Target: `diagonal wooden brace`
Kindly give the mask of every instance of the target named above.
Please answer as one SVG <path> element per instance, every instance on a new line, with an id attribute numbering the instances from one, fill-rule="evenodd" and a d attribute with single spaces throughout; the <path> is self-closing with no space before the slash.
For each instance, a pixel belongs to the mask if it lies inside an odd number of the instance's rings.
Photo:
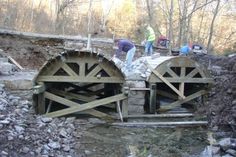
<path id="1" fill-rule="evenodd" d="M 207 93 L 207 91 L 205 90 L 201 90 L 197 92 L 188 96 L 184 99 L 182 100 L 178 100 L 168 105 L 166 105 L 160 108 L 160 111 L 165 110 L 169 110 L 179 106 L 182 104 L 192 100 L 198 97 Z"/>
<path id="2" fill-rule="evenodd" d="M 52 112 L 45 114 L 45 116 L 50 117 L 57 117 L 66 115 L 77 112 L 82 111 L 83 111 L 97 107 L 103 105 L 118 101 L 123 100 L 127 98 L 128 97 L 123 94 L 120 94 L 113 96 L 102 99 L 101 99 L 94 101 L 90 102 L 80 105 L 73 106 L 69 108 L 63 109 L 58 111 Z"/>
<path id="3" fill-rule="evenodd" d="M 182 93 L 177 89 L 166 79 L 157 71 L 151 67 L 148 63 L 145 63 L 148 68 L 159 78 L 167 85 L 177 94 L 183 99 L 186 97 L 183 95 L 183 93 Z"/>

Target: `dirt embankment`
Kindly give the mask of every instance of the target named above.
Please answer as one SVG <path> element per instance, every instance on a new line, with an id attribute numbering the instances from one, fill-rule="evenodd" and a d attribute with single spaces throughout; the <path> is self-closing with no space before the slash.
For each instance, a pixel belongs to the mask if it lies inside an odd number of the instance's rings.
<path id="1" fill-rule="evenodd" d="M 234 132 L 236 132 L 236 56 L 231 57 L 219 56 L 211 56 L 208 55 L 204 56 L 197 56 L 193 57 L 195 60 L 204 65 L 205 65 L 210 72 L 215 82 L 212 86 L 211 90 L 210 91 L 208 99 L 204 105 L 199 108 L 199 110 L 206 112 L 209 118 L 210 122 L 210 126 L 216 129 L 222 128 L 226 129 L 227 128 L 233 131 Z"/>
<path id="2" fill-rule="evenodd" d="M 38 69 L 42 66 L 44 62 L 55 54 L 62 52 L 62 41 L 45 40 L 41 40 L 27 39 L 22 36 L 5 35 L 1 35 L 0 38 L 0 49 L 4 51 L 0 53 L 0 57 L 5 57 L 10 56 L 14 59 L 23 67 L 27 69 Z"/>

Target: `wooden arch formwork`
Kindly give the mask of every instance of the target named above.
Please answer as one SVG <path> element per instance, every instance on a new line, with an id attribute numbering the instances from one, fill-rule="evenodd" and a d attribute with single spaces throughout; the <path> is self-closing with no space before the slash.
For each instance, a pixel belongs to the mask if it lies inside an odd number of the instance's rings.
<path id="1" fill-rule="evenodd" d="M 101 54 L 84 51 L 73 51 L 75 50 L 62 53 L 55 57 L 45 63 L 34 80 L 34 93 L 33 97 L 36 110 L 38 114 L 44 114 L 48 117 L 57 117 L 77 113 L 84 113 L 98 117 L 112 117 L 106 113 L 99 111 L 97 108 L 101 106 L 116 106 L 113 104 L 121 104 L 119 102 L 128 99 L 123 89 L 123 84 L 125 80 L 123 75 L 119 68 L 111 61 Z"/>
<path id="2" fill-rule="evenodd" d="M 183 56 L 162 56 L 164 57 L 159 57 L 155 59 L 148 59 L 145 63 L 148 68 L 151 72 L 149 76 L 146 81 L 148 86 L 150 90 L 148 93 L 147 100 L 149 100 L 145 102 L 145 110 L 150 113 L 154 113 L 158 112 L 167 111 L 174 109 L 183 107 L 183 104 L 190 103 L 188 104 L 193 104 L 192 100 L 202 96 L 207 93 L 207 88 L 208 90 L 209 84 L 213 84 L 213 80 L 207 70 L 202 66 L 193 60 L 187 57 Z M 161 105 L 160 100 L 164 99 L 170 99 L 169 104 Z"/>

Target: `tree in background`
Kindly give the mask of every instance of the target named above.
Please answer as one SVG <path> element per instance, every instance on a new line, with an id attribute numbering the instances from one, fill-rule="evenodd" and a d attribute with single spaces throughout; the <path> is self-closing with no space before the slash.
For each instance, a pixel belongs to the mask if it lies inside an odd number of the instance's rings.
<path id="1" fill-rule="evenodd" d="M 161 35 L 167 36 L 171 41 L 171 47 L 178 47 L 187 42 L 203 44 L 210 50 L 210 47 L 214 48 L 214 52 L 222 52 L 226 49 L 229 50 L 233 47 L 236 40 L 236 0 L 147 0 L 73 0 L 14 0 L 0 0 L 0 27 L 22 31 L 44 33 L 87 36 L 88 33 L 101 37 L 113 37 L 130 38 L 139 43 L 143 38 L 144 29 L 143 28 L 144 23 L 150 23 L 156 33 L 157 37 Z"/>

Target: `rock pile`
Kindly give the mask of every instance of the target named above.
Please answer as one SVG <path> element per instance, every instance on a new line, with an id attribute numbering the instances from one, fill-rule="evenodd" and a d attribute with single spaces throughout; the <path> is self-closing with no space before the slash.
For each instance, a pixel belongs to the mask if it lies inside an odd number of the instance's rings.
<path id="1" fill-rule="evenodd" d="M 57 118 L 53 119 L 35 115 L 33 107 L 31 102 L 27 100 L 23 100 L 19 97 L 8 94 L 5 90 L 3 84 L 0 84 L 0 149 L 0 157 L 9 156 L 45 156 L 43 157 L 52 156 L 68 156 L 77 156 L 75 150 L 79 148 L 79 143 L 75 143 L 76 139 L 80 138 L 82 131 L 78 133 L 77 131 L 80 127 L 76 121 L 74 117 L 68 118 Z"/>
<path id="2" fill-rule="evenodd" d="M 235 157 L 236 155 L 236 139 L 234 138 L 222 138 L 218 140 L 219 141 L 213 144 L 214 145 L 207 146 L 203 152 L 201 153 L 201 157 Z"/>

